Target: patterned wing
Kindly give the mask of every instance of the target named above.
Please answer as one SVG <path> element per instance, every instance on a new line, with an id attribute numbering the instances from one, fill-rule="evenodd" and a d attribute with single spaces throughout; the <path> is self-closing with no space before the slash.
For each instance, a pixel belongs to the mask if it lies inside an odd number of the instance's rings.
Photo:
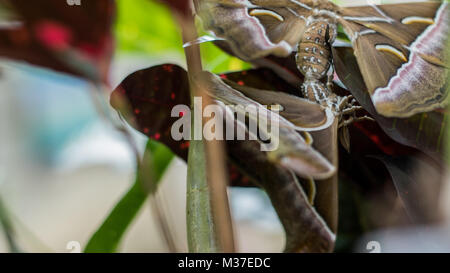
<path id="1" fill-rule="evenodd" d="M 446 103 L 449 86 L 448 46 L 449 28 L 449 17 L 450 11 L 448 3 L 434 2 L 415 3 L 373 6 L 345 8 L 341 9 L 338 20 L 351 40 L 358 63 L 373 102 L 378 113 L 390 117 L 409 117 L 418 113 L 430 111 L 443 107 Z"/>
<path id="2" fill-rule="evenodd" d="M 225 39 L 235 54 L 239 57 L 245 60 L 251 60 L 272 54 L 278 56 L 287 56 L 292 52 L 299 41 L 303 33 L 307 18 L 313 9 L 310 6 L 299 1 L 285 0 L 196 0 L 196 7 L 197 13 L 202 20 L 206 30 L 213 32 L 215 36 Z"/>

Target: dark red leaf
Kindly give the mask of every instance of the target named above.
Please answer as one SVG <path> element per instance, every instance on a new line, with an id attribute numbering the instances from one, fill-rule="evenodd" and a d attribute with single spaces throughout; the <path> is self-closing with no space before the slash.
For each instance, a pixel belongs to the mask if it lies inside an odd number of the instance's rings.
<path id="1" fill-rule="evenodd" d="M 166 64 L 138 71 L 128 76 L 114 91 L 111 96 L 111 105 L 122 114 L 130 125 L 147 136 L 165 144 L 177 155 L 187 161 L 189 142 L 175 141 L 171 135 L 171 130 L 173 123 L 179 119 L 179 117 L 171 117 L 172 108 L 177 105 L 181 104 L 190 106 L 190 97 L 188 76 L 185 70 L 178 66 L 170 64 Z"/>
<path id="2" fill-rule="evenodd" d="M 265 68 L 258 69 L 249 70 L 245 71 L 235 72 L 219 75 L 224 79 L 227 79 L 237 83 L 249 87 L 265 90 L 281 91 L 290 94 L 299 95 L 299 89 L 295 86 L 288 83 L 282 79 L 276 74 L 272 70 Z"/>
<path id="3" fill-rule="evenodd" d="M 401 144 L 388 137 L 376 123 L 366 121 L 361 124 L 356 124 L 350 128 L 351 138 L 351 154 L 343 149 L 339 152 L 339 168 L 340 184 L 344 181 L 349 183 L 354 194 L 362 194 L 358 201 L 366 204 L 358 207 L 361 219 L 365 219 L 365 227 L 370 229 L 388 227 L 396 225 L 427 223 L 436 219 L 438 210 L 430 210 L 430 208 L 436 208 L 438 199 L 432 192 L 439 189 L 439 167 L 434 160 L 418 150 Z M 427 164 L 420 164 L 408 165 L 408 162 L 416 162 L 418 158 Z M 340 223 L 346 223 L 353 219 L 341 218 Z M 398 196 L 402 202 L 404 206 L 397 206 Z M 401 170 L 404 174 L 397 174 Z M 404 179 L 405 175 L 409 179 Z M 389 168 L 398 168 L 393 170 Z"/>
<path id="4" fill-rule="evenodd" d="M 115 0 L 83 1 L 81 5 L 68 5 L 67 1 L 53 0 L 42 0 L 38 1 L 20 0 L 9 1 L 1 0 L 0 7 L 7 5 L 13 11 L 15 18 L 21 22 L 8 28 L 0 28 L 0 56 L 29 62 L 38 65 L 98 81 L 106 81 L 109 69 L 110 61 L 114 48 L 114 42 L 112 28 L 115 16 Z"/>
<path id="5" fill-rule="evenodd" d="M 383 188 L 385 184 L 391 182 L 390 176 L 385 169 L 385 168 L 379 161 L 372 158 L 374 156 L 393 156 L 397 157 L 401 156 L 405 157 L 414 156 L 426 156 L 418 150 L 401 144 L 395 141 L 384 132 L 377 123 L 368 121 L 356 123 L 349 127 L 351 140 L 350 153 L 341 148 L 339 155 L 339 170 L 340 176 L 347 180 L 353 181 L 365 192 L 371 192 L 378 191 Z"/>

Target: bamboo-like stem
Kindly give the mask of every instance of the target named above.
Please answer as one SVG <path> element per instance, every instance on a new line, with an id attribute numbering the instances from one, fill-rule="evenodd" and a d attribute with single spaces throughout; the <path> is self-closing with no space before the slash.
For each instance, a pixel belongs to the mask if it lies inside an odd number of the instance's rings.
<path id="1" fill-rule="evenodd" d="M 206 173 L 205 146 L 202 141 L 192 140 L 190 144 L 188 159 L 187 186 L 186 214 L 187 232 L 189 252 L 196 253 L 213 253 L 218 252 L 218 246 L 217 239 L 215 235 L 214 224 L 210 202 L 211 204 Z"/>
<path id="2" fill-rule="evenodd" d="M 225 161 L 225 150 L 222 142 L 218 141 L 207 141 L 203 141 L 205 156 L 206 177 L 210 198 L 210 203 L 217 243 L 222 252 L 230 253 L 235 252 L 233 229 L 227 191 L 227 186 L 228 182 Z M 203 109 L 207 106 L 214 103 L 201 86 L 197 84 L 194 89 L 193 76 L 202 72 L 202 66 L 199 46 L 195 45 L 190 47 L 185 48 L 186 59 L 188 68 L 188 72 L 191 83 L 191 97 L 201 97 L 203 102 Z M 178 17 L 182 31 L 184 43 L 197 39 L 197 33 L 194 22 L 194 16 Z M 192 168 L 197 166 L 189 165 Z M 203 122 L 208 121 L 205 118 Z"/>

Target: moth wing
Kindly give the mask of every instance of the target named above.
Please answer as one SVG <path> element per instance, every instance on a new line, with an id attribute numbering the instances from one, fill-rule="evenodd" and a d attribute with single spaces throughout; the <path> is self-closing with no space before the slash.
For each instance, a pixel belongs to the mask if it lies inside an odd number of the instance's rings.
<path id="1" fill-rule="evenodd" d="M 208 72 L 204 72 L 197 76 L 196 80 L 200 86 L 203 85 L 209 94 L 217 100 L 226 105 L 238 105 L 244 107 L 236 107 L 236 113 L 242 110 L 249 120 L 257 120 L 258 123 L 262 117 L 260 114 L 269 111 L 270 115 L 276 115 L 276 119 L 279 126 L 279 130 L 275 130 L 259 127 L 257 132 L 250 132 L 253 134 L 268 136 L 273 143 L 278 143 L 276 148 L 267 152 L 268 159 L 282 166 L 290 169 L 300 176 L 306 178 L 311 177 L 315 179 L 327 179 L 336 173 L 336 167 L 310 145 L 311 143 L 303 138 L 289 121 L 268 110 L 259 103 L 243 95 L 243 94 L 222 81 L 218 76 Z M 258 109 L 258 113 L 246 112 L 246 106 L 253 106 L 255 110 Z M 268 119 L 267 124 L 273 125 L 271 119 Z"/>
<path id="2" fill-rule="evenodd" d="M 306 18 L 309 13 L 309 9 L 300 5 L 288 0 L 279 0 L 275 1 L 267 0 L 196 0 L 196 7 L 197 14 L 202 20 L 205 29 L 214 33 L 214 35 L 227 41 L 234 53 L 239 57 L 245 60 L 251 60 L 266 56 L 271 54 L 284 57 L 289 55 L 294 49 L 300 39 L 305 27 Z"/>
<path id="3" fill-rule="evenodd" d="M 247 97 L 265 106 L 278 106 L 279 114 L 290 122 L 286 125 L 299 131 L 307 132 L 320 131 L 328 128 L 333 125 L 334 115 L 328 108 L 325 109 L 318 104 L 302 98 L 285 93 L 242 86 L 229 80 L 224 80 L 225 83 L 234 89 L 239 91 Z"/>
<path id="4" fill-rule="evenodd" d="M 417 3 L 345 8 L 341 10 L 341 15 L 338 20 L 351 40 L 360 69 L 377 112 L 387 117 L 408 117 L 418 113 L 430 111 L 445 106 L 449 87 L 448 49 L 449 21 L 450 10 L 447 3 L 433 2 Z"/>

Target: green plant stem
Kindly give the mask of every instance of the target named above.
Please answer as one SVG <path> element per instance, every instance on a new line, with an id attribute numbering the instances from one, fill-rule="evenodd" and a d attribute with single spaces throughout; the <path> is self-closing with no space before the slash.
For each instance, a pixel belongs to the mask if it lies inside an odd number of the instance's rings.
<path id="1" fill-rule="evenodd" d="M 233 230 L 227 192 L 227 181 L 224 148 L 222 144 L 216 141 L 192 141 L 189 152 L 187 191 L 187 217 L 189 250 L 192 252 L 235 252 Z M 203 101 L 204 107 L 212 103 L 211 99 L 207 96 L 201 85 L 195 84 L 193 80 L 195 75 L 199 75 L 202 71 L 202 66 L 200 52 L 198 44 L 185 48 L 185 51 L 189 77 L 191 82 L 191 98 L 196 96 L 202 97 Z M 184 42 L 192 41 L 198 39 L 193 16 L 179 17 L 178 18 L 182 30 Z M 193 118 L 191 128 L 195 128 Z"/>
<path id="2" fill-rule="evenodd" d="M 160 181 L 166 170 L 174 157 L 173 153 L 169 149 L 163 145 L 150 140 L 148 143 L 144 156 L 143 165 L 145 167 L 138 168 L 135 183 L 116 205 L 106 219 L 90 239 L 84 251 L 88 253 L 111 253 L 116 252 L 121 240 L 127 229 L 134 219 L 149 195 L 155 193 L 158 187 Z M 154 178 L 149 181 L 149 176 Z M 151 174 L 147 173 L 151 170 Z M 150 157 L 152 160 L 148 160 Z"/>
<path id="3" fill-rule="evenodd" d="M 205 155 L 205 148 L 203 142 L 193 140 L 190 144 L 190 148 L 188 157 L 187 192 L 187 228 L 189 252 L 198 253 L 211 253 L 218 252 L 212 216 L 212 212 L 210 208 L 210 195 L 206 176 Z"/>

